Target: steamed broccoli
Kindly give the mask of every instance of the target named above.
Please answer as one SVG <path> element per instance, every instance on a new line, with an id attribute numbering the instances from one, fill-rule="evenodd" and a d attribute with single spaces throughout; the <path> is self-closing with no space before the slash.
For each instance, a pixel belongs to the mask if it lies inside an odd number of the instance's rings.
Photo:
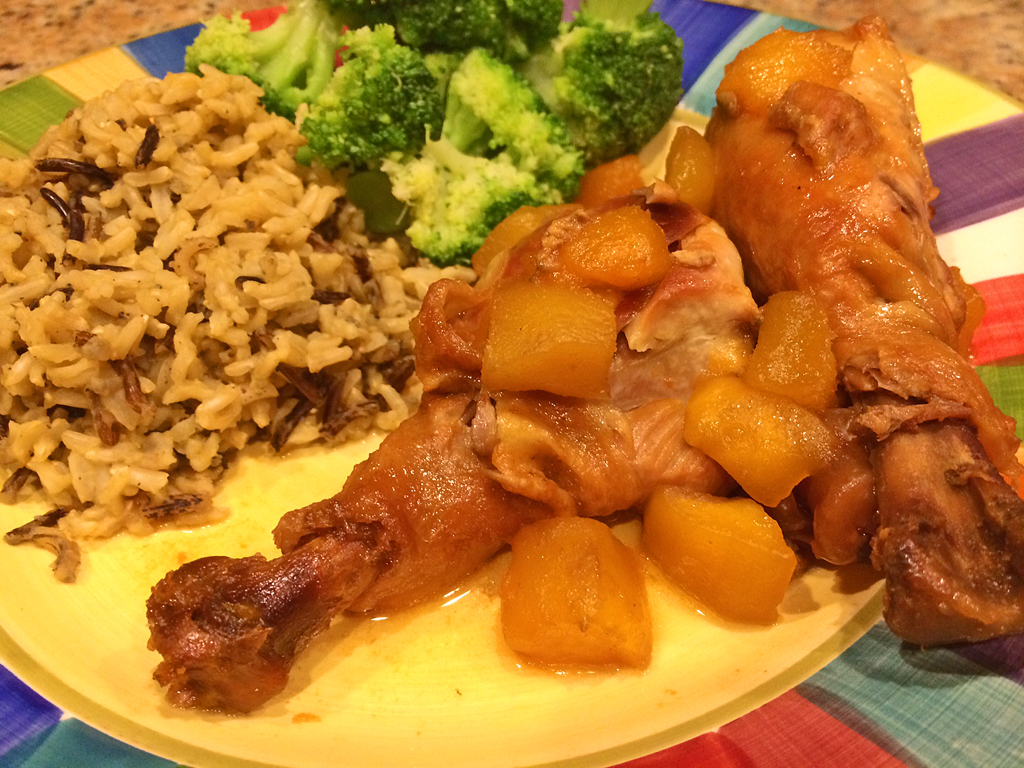
<path id="1" fill-rule="evenodd" d="M 412 222 L 407 233 L 413 245 L 436 264 L 467 263 L 493 227 L 522 205 L 533 205 L 560 200 L 549 190 L 544 189 L 533 175 L 516 167 L 507 155 L 488 158 L 464 154 L 443 136 L 437 141 L 428 141 L 420 155 L 406 162 L 385 161 L 383 168 L 390 178 L 393 195 L 411 207 Z"/>
<path id="2" fill-rule="evenodd" d="M 430 71 L 439 82 L 442 93 L 446 96 L 448 84 L 452 75 L 464 58 L 465 52 L 434 52 L 423 55 L 427 65 Z"/>
<path id="3" fill-rule="evenodd" d="M 656 14 L 646 13 L 651 0 L 587 0 L 572 22 L 563 24 L 559 34 L 546 49 L 537 53 L 523 67 L 524 74 L 552 111 L 564 119 L 576 145 L 584 151 L 588 167 L 637 151 L 654 136 L 666 122 L 682 95 L 682 42 Z"/>
<path id="4" fill-rule="evenodd" d="M 442 86 L 431 72 L 422 54 L 395 41 L 394 29 L 386 24 L 374 28 L 364 27 L 347 32 L 341 37 L 343 64 L 313 104 L 299 129 L 308 138 L 308 152 L 328 167 L 334 168 L 342 165 L 356 169 L 379 166 L 381 160 L 393 153 L 414 154 L 422 148 L 429 132 L 435 139 L 439 136 L 444 113 L 444 97 Z"/>
<path id="5" fill-rule="evenodd" d="M 496 59 L 480 48 L 466 56 L 449 80 L 443 133 L 458 149 L 469 154 L 482 155 L 504 152 L 518 168 L 534 175 L 542 185 L 567 198 L 575 196 L 584 169 L 582 154 L 575 147 L 564 123 L 548 111 L 541 99 L 512 67 Z"/>
<path id="6" fill-rule="evenodd" d="M 465 263 L 495 225 L 520 206 L 562 202 L 575 195 L 583 171 L 582 154 L 572 145 L 564 125 L 544 109 L 537 96 L 510 66 L 479 49 L 470 52 L 450 78 L 446 115 L 440 140 L 428 140 L 420 155 L 408 160 L 389 159 L 381 166 L 390 178 L 394 196 L 409 205 L 412 221 L 407 232 L 413 245 L 437 264 Z"/>
<path id="7" fill-rule="evenodd" d="M 360 24 L 388 23 L 394 26 L 402 43 L 426 52 L 445 51 L 466 52 L 473 48 L 483 48 L 505 61 L 522 61 L 556 35 L 563 12 L 563 0 L 326 0 L 342 14 Z"/>
<path id="8" fill-rule="evenodd" d="M 325 0 L 328 6 L 340 16 L 349 28 L 356 28 L 362 26 L 375 26 L 381 24 L 393 25 L 394 19 L 394 0 Z"/>
<path id="9" fill-rule="evenodd" d="M 368 210 L 367 224 L 378 231 L 395 232 L 409 222 L 408 234 L 414 246 L 437 263 L 466 262 L 495 224 L 520 206 L 562 202 L 575 197 L 585 168 L 640 149 L 665 123 L 681 94 L 682 44 L 658 16 L 645 13 L 650 0 L 588 0 L 571 23 L 561 23 L 562 0 L 297 0 L 268 28 L 254 33 L 240 15 L 210 20 L 186 55 L 189 70 L 206 62 L 227 72 L 248 76 L 264 88 L 266 108 L 293 118 L 300 103 L 310 105 L 299 127 L 308 140 L 300 159 L 349 170 L 349 193 Z M 343 66 L 334 71 L 335 48 L 342 46 Z M 353 29 L 340 35 L 342 21 Z"/>
<path id="10" fill-rule="evenodd" d="M 194 42 L 186 51 L 185 66 L 188 71 L 199 72 L 199 64 L 208 64 L 229 74 L 242 75 L 251 79 L 264 90 L 262 102 L 268 110 L 292 119 L 299 105 L 313 101 L 328 83 L 334 70 L 337 42 L 340 26 L 323 0 L 294 0 L 275 22 L 265 29 L 252 32 L 249 22 L 237 13 L 230 17 L 219 16 L 208 20 Z"/>

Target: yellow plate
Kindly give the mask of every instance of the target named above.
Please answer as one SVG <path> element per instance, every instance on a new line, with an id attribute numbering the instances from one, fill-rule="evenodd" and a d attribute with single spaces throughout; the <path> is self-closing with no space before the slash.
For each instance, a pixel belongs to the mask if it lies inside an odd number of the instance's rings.
<path id="1" fill-rule="evenodd" d="M 0 547 L 0 655 L 33 688 L 83 720 L 124 741 L 198 768 L 240 766 L 424 766 L 603 765 L 649 753 L 712 729 L 781 694 L 837 656 L 876 621 L 881 611 L 877 585 L 867 570 L 812 570 L 792 582 L 777 626 L 750 627 L 707 619 L 653 567 L 648 568 L 655 629 L 654 659 L 646 672 L 562 674 L 522 666 L 501 642 L 496 591 L 506 555 L 438 602 L 379 620 L 341 619 L 299 658 L 286 691 L 252 716 L 236 717 L 175 710 L 150 676 L 160 657 L 146 648 L 145 601 L 154 582 L 186 560 L 210 554 L 275 554 L 270 532 L 282 511 L 334 494 L 349 469 L 378 443 L 371 439 L 329 454 L 309 449 L 289 457 L 252 457 L 238 462 L 218 500 L 233 510 L 227 522 L 194 531 L 167 531 L 145 538 L 124 536 L 86 546 L 80 580 L 69 587 L 49 577 L 49 555 L 31 547 Z M 637 523 L 626 523 L 617 532 L 628 541 L 637 539 Z M 19 519 L 38 510 L 20 504 Z"/>
<path id="2" fill-rule="evenodd" d="M 126 536 L 86 545 L 80 582 L 68 587 L 50 577 L 48 554 L 32 547 L 0 547 L 0 660 L 33 688 L 71 714 L 123 741 L 197 768 L 243 766 L 474 766 L 608 765 L 662 749 L 708 731 L 776 698 L 838 656 L 880 618 L 880 589 L 869 569 L 812 570 L 793 581 L 776 626 L 743 626 L 706 618 L 652 566 L 648 568 L 655 636 L 653 661 L 646 672 L 562 674 L 522 666 L 501 642 L 496 589 L 508 555 L 499 558 L 455 592 L 432 604 L 379 620 L 341 619 L 299 658 L 286 691 L 252 716 L 232 717 L 175 710 L 150 675 L 160 658 L 146 648 L 145 601 L 154 582 L 184 561 L 210 554 L 276 554 L 270 533 L 282 512 L 337 492 L 352 465 L 368 455 L 377 442 L 372 439 L 329 454 L 309 449 L 287 457 L 251 456 L 237 463 L 216 502 L 233 510 L 227 522 L 195 531 L 166 531 L 147 538 Z M 124 51 L 104 52 L 57 69 L 17 90 L 9 88 L 0 124 L 0 154 L 18 154 L 35 140 L 39 119 L 60 119 L 72 99 L 84 99 L 136 72 L 135 59 L 151 61 L 154 47 L 142 40 Z M 7 530 L 48 509 L 42 503 L 0 508 L 0 529 Z M 767 32 L 778 18 L 756 17 L 735 40 Z M 643 153 L 650 166 L 660 164 L 667 146 L 667 132 Z M 676 120 L 701 128 L 706 116 L 680 109 Z M 616 529 L 625 540 L 637 540 L 636 522 Z M 25 119 L 12 120 L 14 106 Z M 701 94 L 698 81 L 689 95 Z"/>

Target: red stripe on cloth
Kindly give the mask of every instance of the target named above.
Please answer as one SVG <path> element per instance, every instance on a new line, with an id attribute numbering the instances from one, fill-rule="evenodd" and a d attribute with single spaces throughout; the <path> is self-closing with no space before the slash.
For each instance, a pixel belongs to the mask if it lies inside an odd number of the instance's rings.
<path id="1" fill-rule="evenodd" d="M 274 7 L 246 12 L 242 13 L 242 17 L 249 21 L 251 30 L 258 31 L 270 26 L 286 9 L 286 6 L 282 5 Z"/>
<path id="2" fill-rule="evenodd" d="M 1024 354 L 1024 274 L 1017 274 L 974 283 L 986 304 L 986 315 L 974 335 L 972 362 L 978 365 L 1009 357 Z"/>
<path id="3" fill-rule="evenodd" d="M 709 768 L 789 768 L 795 766 L 827 766 L 831 768 L 907 768 L 906 764 L 791 690 L 754 711 L 720 728 L 717 732 L 706 734 L 661 752 L 625 763 L 619 768 L 675 768 L 679 766 L 699 766 Z"/>
<path id="4" fill-rule="evenodd" d="M 693 766 L 703 768 L 761 768 L 757 764 L 728 738 L 717 732 L 711 732 L 700 736 L 666 750 L 622 764 L 619 768 L 677 768 Z"/>

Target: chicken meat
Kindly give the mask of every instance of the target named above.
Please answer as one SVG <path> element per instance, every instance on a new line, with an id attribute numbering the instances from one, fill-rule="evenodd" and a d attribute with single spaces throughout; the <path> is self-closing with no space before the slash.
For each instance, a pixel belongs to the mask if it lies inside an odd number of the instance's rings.
<path id="1" fill-rule="evenodd" d="M 419 411 L 383 440 L 378 450 L 356 468 L 335 497 L 286 513 L 273 533 L 281 554 L 269 560 L 258 554 L 246 558 L 208 557 L 183 565 L 158 582 L 147 604 L 152 647 L 163 657 L 154 674 L 175 706 L 249 712 L 282 690 L 296 655 L 339 614 L 393 611 L 441 594 L 486 562 L 525 524 L 553 515 L 605 516 L 641 503 L 657 484 L 670 483 L 705 492 L 725 492 L 735 485 L 719 466 L 682 440 L 682 421 L 688 392 L 719 349 L 751 345 L 759 311 L 743 281 L 739 255 L 720 227 L 676 198 L 670 187 L 658 184 L 590 211 L 572 207 L 490 261 L 475 285 L 445 280 L 431 286 L 415 324 L 416 370 L 426 390 Z M 494 293 L 509 283 L 577 285 L 579 280 L 562 261 L 563 245 L 602 213 L 630 207 L 644 211 L 662 231 L 672 262 L 657 281 L 627 290 L 596 289 L 614 298 L 617 341 L 604 395 L 586 397 L 482 387 L 481 372 Z"/>
<path id="2" fill-rule="evenodd" d="M 780 291 L 801 291 L 824 307 L 834 334 L 839 383 L 849 404 L 829 416 L 844 446 L 828 468 L 799 487 L 795 499 L 813 514 L 813 548 L 818 557 L 841 564 L 857 558 L 870 543 L 872 561 L 885 577 L 884 614 L 890 627 L 903 639 L 925 645 L 981 639 L 1024 630 L 1024 504 L 1012 485 L 1020 478 L 1014 421 L 1000 412 L 969 362 L 970 337 L 983 309 L 977 294 L 940 257 L 929 222 L 936 191 L 931 182 L 906 66 L 881 20 L 868 17 L 846 31 L 775 32 L 740 54 L 726 70 L 706 135 L 715 152 L 716 188 L 713 214 L 740 249 L 749 284 L 759 302 Z"/>

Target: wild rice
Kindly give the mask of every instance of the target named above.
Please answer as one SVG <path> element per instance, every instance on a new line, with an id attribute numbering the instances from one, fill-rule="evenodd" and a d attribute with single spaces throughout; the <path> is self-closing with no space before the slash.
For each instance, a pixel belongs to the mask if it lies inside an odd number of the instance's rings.
<path id="1" fill-rule="evenodd" d="M 211 517 L 214 483 L 235 454 L 253 441 L 269 441 L 276 447 L 348 440 L 375 428 L 392 430 L 416 405 L 421 390 L 412 372 L 409 324 L 429 283 L 444 274 L 468 277 L 467 270 L 440 270 L 415 261 L 393 240 L 374 243 L 363 233 L 360 213 L 346 203 L 340 179 L 294 162 L 301 139 L 293 124 L 258 107 L 259 90 L 247 80 L 207 70 L 204 77 L 186 74 L 130 82 L 80 108 L 46 134 L 28 160 L 0 160 L 0 456 L 5 496 L 21 499 L 39 488 L 62 515 L 55 523 L 70 538 L 111 535 L 124 529 L 142 533 L 170 519 L 193 523 Z"/>

